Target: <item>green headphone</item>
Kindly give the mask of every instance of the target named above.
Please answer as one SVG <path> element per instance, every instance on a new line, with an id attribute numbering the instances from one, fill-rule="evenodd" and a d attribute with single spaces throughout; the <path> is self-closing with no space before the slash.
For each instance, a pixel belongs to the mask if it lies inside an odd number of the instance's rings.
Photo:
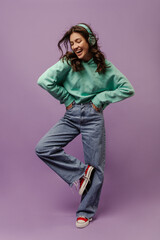
<path id="1" fill-rule="evenodd" d="M 89 39 L 88 40 L 90 45 L 92 46 L 96 43 L 96 39 L 92 32 L 90 30 L 86 25 L 82 24 L 78 24 L 77 26 L 80 26 L 86 29 L 89 34 Z"/>

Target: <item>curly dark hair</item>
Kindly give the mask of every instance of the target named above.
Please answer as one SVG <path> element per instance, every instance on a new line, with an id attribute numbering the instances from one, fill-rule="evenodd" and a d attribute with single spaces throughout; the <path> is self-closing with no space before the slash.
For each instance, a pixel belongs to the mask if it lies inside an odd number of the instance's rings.
<path id="1" fill-rule="evenodd" d="M 92 54 L 94 62 L 98 65 L 97 66 L 96 72 L 100 73 L 104 73 L 106 72 L 106 68 L 109 68 L 110 66 L 106 64 L 105 59 L 104 53 L 101 51 L 99 46 L 98 45 L 98 41 L 99 39 L 88 24 L 84 23 L 80 23 L 83 24 L 84 24 L 88 27 L 95 38 L 96 39 L 95 44 L 91 46 L 88 41 L 89 35 L 88 31 L 84 28 L 81 26 L 76 25 L 71 27 L 64 35 L 58 43 L 58 47 L 62 54 L 60 58 L 58 59 L 62 59 L 62 61 L 66 60 L 68 64 L 72 66 L 73 71 L 80 71 L 84 69 L 82 64 L 81 63 L 82 60 L 78 58 L 76 54 L 74 52 L 68 51 L 68 43 L 70 43 L 70 35 L 74 32 L 76 32 L 82 35 L 86 40 L 89 45 L 89 50 Z M 64 55 L 61 46 L 62 42 L 66 50 L 66 52 Z"/>

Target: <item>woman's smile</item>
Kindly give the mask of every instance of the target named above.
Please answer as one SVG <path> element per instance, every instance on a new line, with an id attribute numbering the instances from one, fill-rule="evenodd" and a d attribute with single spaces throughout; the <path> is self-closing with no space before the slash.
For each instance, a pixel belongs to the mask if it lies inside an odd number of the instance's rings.
<path id="1" fill-rule="evenodd" d="M 76 53 L 79 57 L 81 55 L 83 50 L 80 50 L 76 51 Z"/>

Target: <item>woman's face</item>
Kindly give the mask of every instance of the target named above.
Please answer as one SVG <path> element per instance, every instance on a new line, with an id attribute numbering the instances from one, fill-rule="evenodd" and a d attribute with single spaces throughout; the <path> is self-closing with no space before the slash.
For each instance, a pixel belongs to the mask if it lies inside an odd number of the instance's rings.
<path id="1" fill-rule="evenodd" d="M 72 49 L 75 53 L 79 59 L 81 59 L 85 61 L 89 61 L 92 57 L 92 55 L 89 51 L 89 45 L 84 37 L 80 34 L 76 32 L 73 32 L 70 36 L 70 44 Z"/>

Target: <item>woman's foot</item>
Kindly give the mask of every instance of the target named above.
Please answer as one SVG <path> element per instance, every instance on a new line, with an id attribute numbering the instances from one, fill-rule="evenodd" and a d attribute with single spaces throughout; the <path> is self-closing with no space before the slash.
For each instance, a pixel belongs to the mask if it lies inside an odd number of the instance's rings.
<path id="1" fill-rule="evenodd" d="M 94 168 L 93 166 L 88 165 L 87 170 L 86 168 L 84 176 L 80 179 L 80 183 L 79 194 L 82 195 L 87 186 L 88 182 L 89 183 L 92 172 Z"/>
<path id="2" fill-rule="evenodd" d="M 92 221 L 92 218 L 89 219 L 83 216 L 81 216 L 77 218 L 76 225 L 77 228 L 83 228 L 87 226 L 88 226 L 89 222 Z"/>

